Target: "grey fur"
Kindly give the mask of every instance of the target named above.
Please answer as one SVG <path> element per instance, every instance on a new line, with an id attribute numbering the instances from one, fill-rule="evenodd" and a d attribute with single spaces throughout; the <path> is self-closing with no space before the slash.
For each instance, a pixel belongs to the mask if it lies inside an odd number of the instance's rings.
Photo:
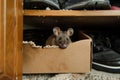
<path id="1" fill-rule="evenodd" d="M 64 49 L 68 47 L 68 46 L 71 42 L 70 36 L 72 36 L 74 32 L 75 31 L 71 28 L 67 28 L 69 29 L 66 31 L 60 31 L 62 30 L 58 27 L 54 27 L 53 30 L 53 35 L 50 36 L 46 41 L 46 45 L 50 45 L 51 47 L 53 45 L 60 46 L 58 47 Z"/>

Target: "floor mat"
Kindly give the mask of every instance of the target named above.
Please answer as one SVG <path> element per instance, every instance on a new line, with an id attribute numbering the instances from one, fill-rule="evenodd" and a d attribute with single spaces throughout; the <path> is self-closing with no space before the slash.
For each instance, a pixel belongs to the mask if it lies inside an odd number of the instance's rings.
<path id="1" fill-rule="evenodd" d="M 23 80 L 120 80 L 120 74 L 110 73 L 99 71 L 92 69 L 93 70 L 89 73 L 85 74 L 70 74 L 72 73 L 64 74 L 31 74 L 23 75 Z"/>

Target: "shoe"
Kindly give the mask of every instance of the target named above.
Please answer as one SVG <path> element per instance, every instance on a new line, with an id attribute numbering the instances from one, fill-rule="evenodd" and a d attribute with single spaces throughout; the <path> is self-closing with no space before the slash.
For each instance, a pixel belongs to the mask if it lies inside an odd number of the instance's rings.
<path id="1" fill-rule="evenodd" d="M 99 35 L 101 34 L 92 34 L 92 36 L 90 35 L 93 40 L 93 55 L 92 68 L 97 70 L 102 71 L 114 73 L 120 73 L 120 54 L 112 49 L 111 48 L 111 44 L 109 38 L 105 36 L 107 35 L 103 34 Z"/>
<path id="2" fill-rule="evenodd" d="M 68 0 L 58 0 L 60 8 L 63 9 L 65 9 L 63 7 Z"/>
<path id="3" fill-rule="evenodd" d="M 93 57 L 92 68 L 97 70 L 102 71 L 113 73 L 120 73 L 120 54 L 116 52 L 111 49 L 106 48 L 106 50 L 96 53 L 93 54 Z"/>
<path id="4" fill-rule="evenodd" d="M 66 0 L 68 1 L 64 0 L 60 1 L 62 0 L 59 0 L 59 3 L 61 1 L 62 2 L 63 1 L 63 3 L 60 4 L 62 4 L 62 8 L 65 9 L 77 10 L 82 9 L 89 9 L 87 10 L 91 9 L 93 10 L 94 9 L 110 9 L 111 6 L 109 0 Z"/>
<path id="5" fill-rule="evenodd" d="M 120 54 L 120 37 L 119 33 L 117 33 L 109 35 L 110 40 L 111 44 L 111 48 Z"/>
<path id="6" fill-rule="evenodd" d="M 24 0 L 24 9 L 37 9 L 44 10 L 48 8 L 52 10 L 55 9 L 56 10 L 60 9 L 59 5 L 58 0 Z"/>

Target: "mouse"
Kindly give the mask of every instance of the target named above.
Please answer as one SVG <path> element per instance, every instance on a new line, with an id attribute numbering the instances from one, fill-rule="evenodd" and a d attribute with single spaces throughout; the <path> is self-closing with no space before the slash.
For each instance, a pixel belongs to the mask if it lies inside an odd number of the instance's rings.
<path id="1" fill-rule="evenodd" d="M 53 30 L 53 34 L 51 36 L 50 35 L 46 41 L 46 45 L 51 45 L 49 46 L 55 45 L 62 49 L 64 49 L 68 47 L 71 42 L 72 42 L 70 37 L 72 36 L 74 32 L 73 28 L 69 28 L 65 31 L 63 31 L 59 28 L 61 27 L 54 27 Z"/>

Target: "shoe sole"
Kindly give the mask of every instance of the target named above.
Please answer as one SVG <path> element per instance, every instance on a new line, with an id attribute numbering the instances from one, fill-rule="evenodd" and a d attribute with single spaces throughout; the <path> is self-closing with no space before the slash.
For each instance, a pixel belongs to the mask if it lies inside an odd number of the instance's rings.
<path id="1" fill-rule="evenodd" d="M 111 7 L 110 2 L 109 1 L 99 0 L 100 1 L 96 0 L 92 0 L 92 1 L 81 2 L 73 5 L 67 6 L 66 5 L 65 9 L 81 9 L 94 10 L 94 9 L 99 10 L 97 9 L 101 10 L 100 9 L 104 10 L 112 8 Z"/>
<path id="2" fill-rule="evenodd" d="M 113 66 L 110 66 L 98 63 L 94 62 L 92 62 L 92 68 L 97 70 L 102 71 L 113 73 L 120 73 L 120 66 L 115 66 L 117 67 Z"/>

